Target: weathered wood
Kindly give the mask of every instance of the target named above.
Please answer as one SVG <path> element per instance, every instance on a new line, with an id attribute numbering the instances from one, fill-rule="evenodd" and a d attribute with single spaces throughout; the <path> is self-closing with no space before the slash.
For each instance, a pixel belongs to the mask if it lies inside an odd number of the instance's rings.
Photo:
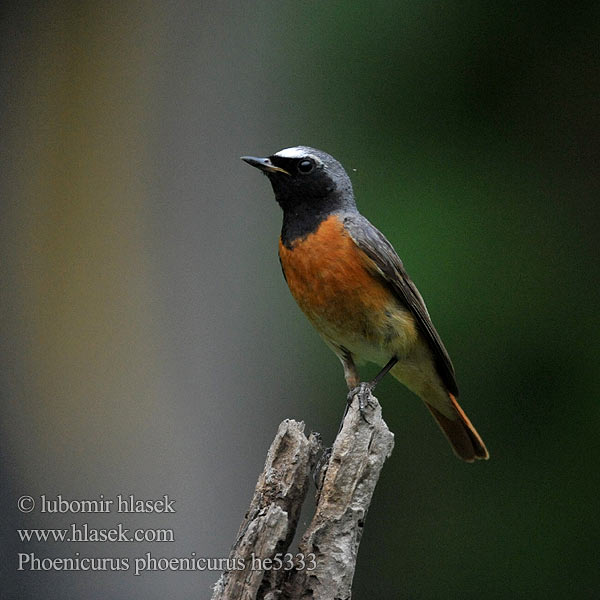
<path id="1" fill-rule="evenodd" d="M 336 438 L 319 495 L 315 514 L 299 546 L 299 552 L 304 555 L 315 554 L 315 570 L 301 570 L 291 573 L 285 588 L 285 598 L 292 600 L 328 600 L 347 599 L 351 597 L 351 589 L 358 551 L 366 516 L 383 463 L 391 454 L 395 438 L 381 417 L 381 406 L 373 396 L 363 418 L 354 403 L 346 418 L 342 429 Z"/>
<path id="2" fill-rule="evenodd" d="M 268 590 L 271 572 L 256 567 L 266 559 L 270 559 L 278 553 L 285 553 L 295 533 L 298 517 L 309 486 L 310 474 L 320 450 L 320 444 L 317 434 L 312 434 L 307 438 L 304 434 L 304 423 L 286 419 L 281 424 L 268 452 L 264 468 L 257 482 L 254 495 L 230 553 L 228 565 L 232 567 L 221 576 L 214 589 L 212 600 L 252 600 L 263 597 Z"/>
<path id="3" fill-rule="evenodd" d="M 243 560 L 244 569 L 226 571 L 214 588 L 213 600 L 333 600 L 350 599 L 357 554 L 366 516 L 383 463 L 392 451 L 394 437 L 383 420 L 379 403 L 371 396 L 362 416 L 355 401 L 350 408 L 332 449 L 316 478 L 319 484 L 315 514 L 294 555 L 294 567 L 288 554 L 281 568 L 261 569 L 256 561 L 252 564 L 252 556 L 262 559 L 285 556 L 294 535 L 300 510 L 308 485 L 310 471 L 314 466 L 320 446 L 316 433 L 305 438 L 303 422 L 283 421 L 268 453 L 265 468 L 258 481 L 253 499 L 230 555 L 231 560 Z"/>

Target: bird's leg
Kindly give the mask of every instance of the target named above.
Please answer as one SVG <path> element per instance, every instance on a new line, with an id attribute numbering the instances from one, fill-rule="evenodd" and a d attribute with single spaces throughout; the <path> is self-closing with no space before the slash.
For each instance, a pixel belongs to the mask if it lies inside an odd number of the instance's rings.
<path id="1" fill-rule="evenodd" d="M 391 369 L 397 364 L 398 360 L 399 359 L 394 355 L 369 384 L 371 391 L 375 389 L 376 386 Z"/>
<path id="2" fill-rule="evenodd" d="M 375 377 L 374 379 L 369 382 L 360 382 L 358 385 L 351 389 L 348 395 L 348 401 L 351 402 L 354 396 L 358 396 L 359 404 L 359 409 L 364 418 L 363 412 L 365 407 L 369 404 L 369 395 L 388 372 L 395 366 L 398 361 L 397 357 L 393 356 Z"/>
<path id="3" fill-rule="evenodd" d="M 344 372 L 344 377 L 349 390 L 351 390 L 347 396 L 347 402 L 341 422 L 338 431 L 338 436 L 342 428 L 344 421 L 350 406 L 353 398 L 352 391 L 359 385 L 360 379 L 355 365 L 351 353 L 344 348 L 341 348 L 342 352 L 338 355 L 343 366 Z"/>

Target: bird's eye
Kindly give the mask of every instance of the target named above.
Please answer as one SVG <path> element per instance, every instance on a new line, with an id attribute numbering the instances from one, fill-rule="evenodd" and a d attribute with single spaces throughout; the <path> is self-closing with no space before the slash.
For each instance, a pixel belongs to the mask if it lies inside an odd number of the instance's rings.
<path id="1" fill-rule="evenodd" d="M 307 173 L 311 172 L 314 166 L 314 162 L 313 161 L 308 159 L 304 159 L 299 162 L 297 167 L 299 172 L 303 174 L 307 174 Z"/>

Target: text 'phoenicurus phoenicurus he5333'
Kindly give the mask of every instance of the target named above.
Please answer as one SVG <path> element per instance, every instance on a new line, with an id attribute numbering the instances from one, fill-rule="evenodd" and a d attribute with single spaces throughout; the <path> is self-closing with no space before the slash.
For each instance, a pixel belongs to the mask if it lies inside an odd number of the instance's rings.
<path id="1" fill-rule="evenodd" d="M 484 443 L 457 401 L 458 391 L 453 365 L 433 324 L 421 295 L 407 274 L 400 259 L 390 243 L 357 209 L 350 179 L 340 163 L 327 153 L 310 147 L 300 146 L 282 150 L 267 158 L 242 157 L 245 162 L 263 171 L 271 182 L 276 200 L 283 210 L 283 223 L 279 245 L 279 256 L 284 276 L 292 294 L 305 314 L 342 363 L 346 382 L 352 394 L 364 398 L 388 371 L 423 400 L 449 441 L 457 456 L 469 462 L 490 457 Z M 383 367 L 373 381 L 361 384 L 354 361 L 374 362 Z"/>

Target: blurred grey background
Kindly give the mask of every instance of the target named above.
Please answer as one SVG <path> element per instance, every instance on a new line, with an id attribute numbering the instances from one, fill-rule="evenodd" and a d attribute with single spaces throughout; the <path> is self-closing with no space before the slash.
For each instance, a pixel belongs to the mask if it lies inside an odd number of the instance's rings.
<path id="1" fill-rule="evenodd" d="M 5 2 L 1 10 L 2 110 L 1 192 L 2 306 L 1 310 L 2 599 L 207 598 L 219 573 L 81 573 L 17 571 L 18 551 L 40 557 L 83 556 L 227 557 L 279 421 L 291 416 L 333 440 L 346 395 L 341 368 L 296 307 L 282 279 L 276 253 L 280 214 L 267 181 L 238 160 L 241 154 L 266 155 L 297 143 L 319 147 L 338 157 L 351 174 L 360 208 L 392 241 L 424 296 L 457 369 L 462 404 L 490 447 L 491 461 L 469 466 L 457 461 L 421 403 L 393 380 L 385 380 L 377 392 L 396 442 L 369 512 L 355 578 L 355 598 L 597 598 L 600 590 L 598 498 L 599 491 L 598 313 L 599 3 L 434 2 L 59 2 Z M 177 499 L 175 515 L 21 515 L 16 502 L 22 494 L 77 499 L 126 494 Z M 74 521 L 96 527 L 173 528 L 176 540 L 168 544 L 113 544 L 19 543 L 16 528 L 66 527 Z"/>

